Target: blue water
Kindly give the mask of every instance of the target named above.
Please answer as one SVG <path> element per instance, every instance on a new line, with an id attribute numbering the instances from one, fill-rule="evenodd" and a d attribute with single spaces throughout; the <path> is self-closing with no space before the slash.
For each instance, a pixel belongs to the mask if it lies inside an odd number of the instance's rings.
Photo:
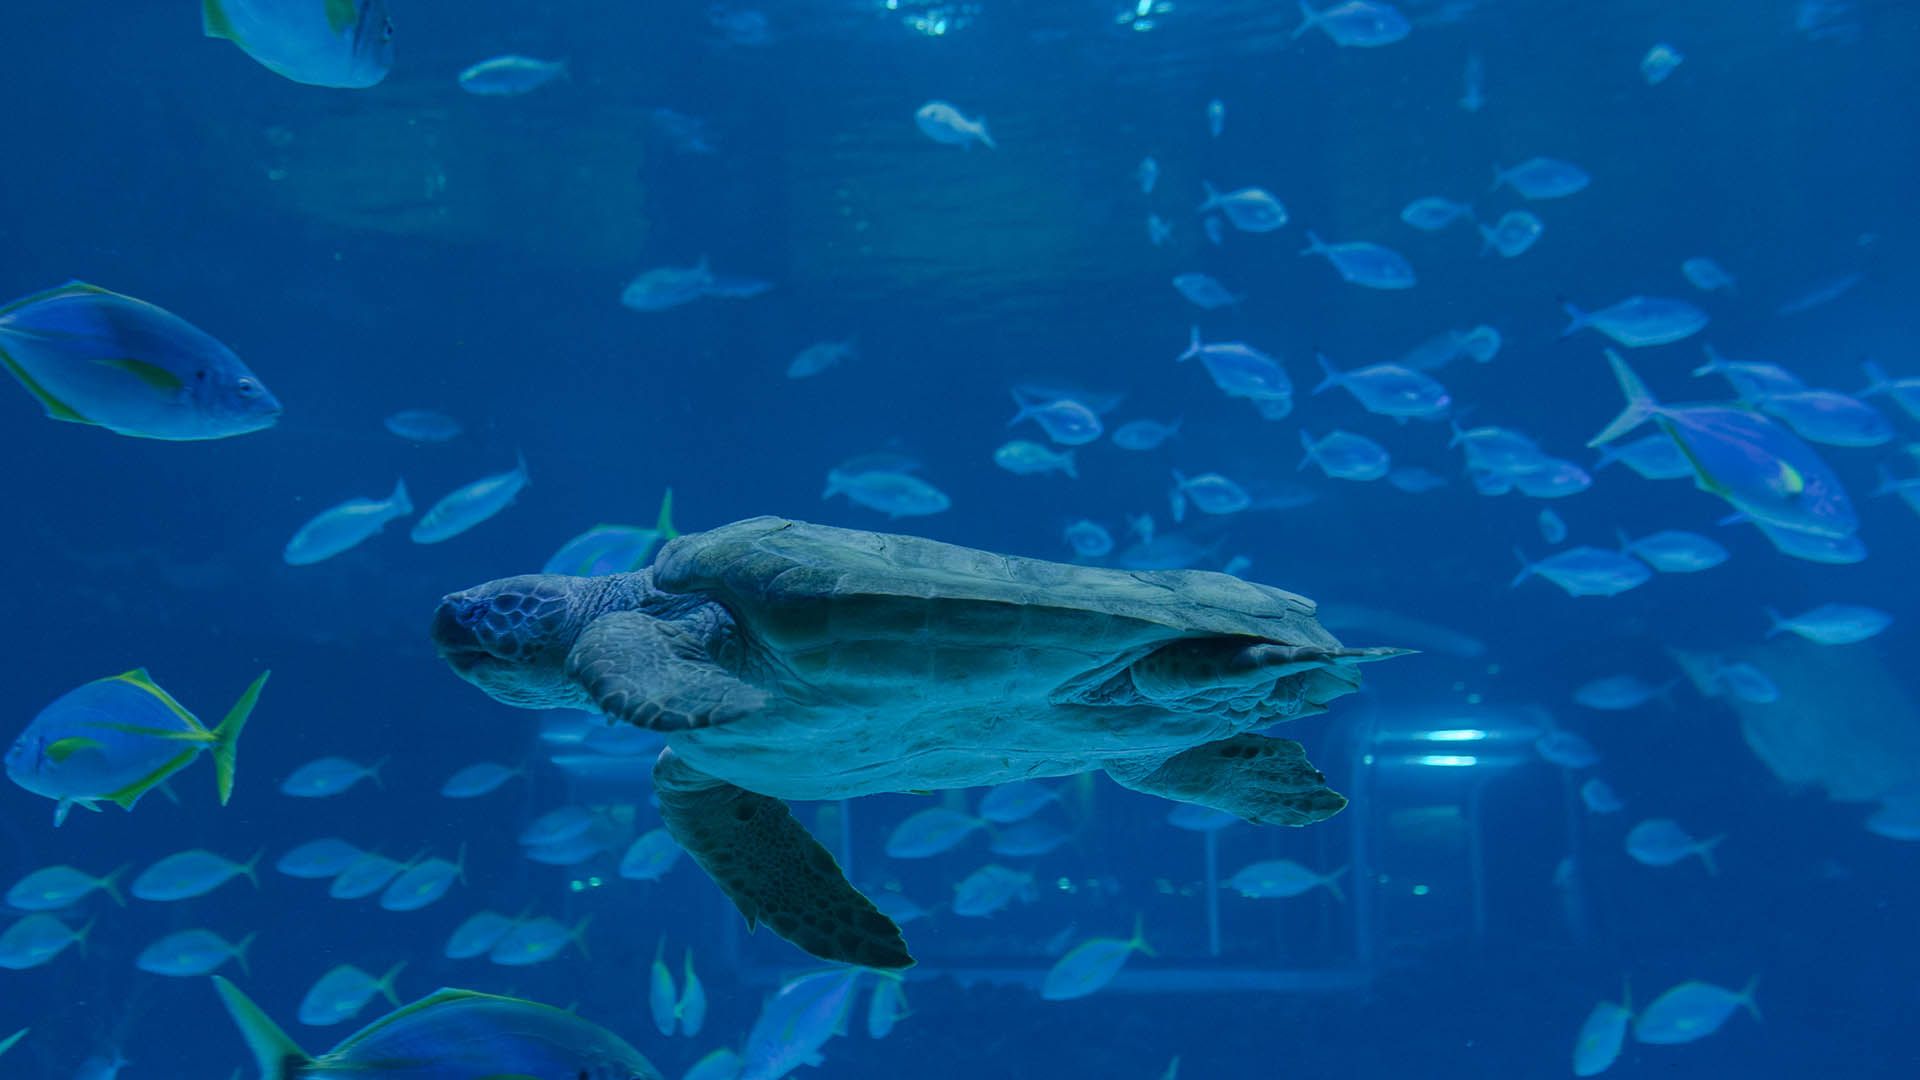
<path id="1" fill-rule="evenodd" d="M 26 393 L 0 386 L 8 732 L 72 686 L 139 666 L 211 722 L 262 668 L 274 672 L 240 750 L 238 791 L 221 809 L 204 760 L 136 807 L 52 822 L 52 804 L 9 785 L 0 794 L 0 880 L 63 861 L 96 873 L 194 846 L 264 860 L 260 877 L 181 904 L 88 900 L 70 921 L 98 920 L 84 950 L 0 979 L 0 1035 L 31 1025 L 6 1075 L 69 1078 L 87 1056 L 119 1047 L 131 1077 L 222 1077 L 251 1060 L 208 982 L 137 972 L 132 957 L 160 934 L 193 926 L 259 937 L 241 985 L 312 1053 L 350 1032 L 295 1023 L 300 995 L 336 963 L 401 972 L 402 1000 L 454 985 L 568 1006 L 630 1039 L 670 1076 L 744 1035 L 780 980 L 818 965 L 764 930 L 753 935 L 690 860 L 656 884 L 617 879 L 619 847 L 570 869 L 528 862 L 513 837 L 536 814 L 577 800 L 629 830 L 653 825 L 645 787 L 583 786 L 549 764 L 535 714 L 491 702 L 445 670 L 425 632 L 442 594 L 540 566 L 564 540 L 597 523 L 649 525 L 667 487 L 686 532 L 764 513 L 1062 560 L 1067 523 L 1152 513 L 1166 532 L 1169 470 L 1223 472 L 1258 492 L 1310 488 L 1311 504 L 1202 522 L 1205 570 L 1244 554 L 1250 578 L 1315 597 L 1348 643 L 1416 645 L 1424 654 L 1368 668 L 1366 691 L 1285 729 L 1355 804 L 1322 826 L 1220 832 L 1214 876 L 1269 857 L 1346 872 L 1345 898 L 1212 899 L 1202 837 L 1166 825 L 1168 805 L 1095 778 L 1062 785 L 1072 844 L 1031 861 L 1037 895 L 985 921 L 944 914 L 909 924 L 911 1016 L 883 1041 L 864 1035 L 865 992 L 822 1077 L 1159 1076 L 1175 1056 L 1185 1078 L 1565 1076 L 1580 1020 L 1629 980 L 1635 1007 L 1684 979 L 1757 988 L 1759 1011 L 1687 1046 L 1627 1044 L 1612 1075 L 1906 1077 L 1916 1069 L 1912 848 L 1862 827 L 1876 800 L 1920 779 L 1913 694 L 1915 513 L 1871 492 L 1881 463 L 1912 476 L 1916 421 L 1879 396 L 1899 435 L 1879 449 L 1821 448 L 1859 504 L 1866 561 L 1839 567 L 1786 559 L 1708 493 L 1610 468 L 1568 500 L 1476 495 L 1440 425 L 1369 417 L 1342 391 L 1311 397 L 1316 349 L 1346 367 L 1393 359 L 1442 328 L 1495 325 L 1506 343 L 1496 360 L 1436 371 L 1469 423 L 1516 426 L 1573 461 L 1621 405 L 1593 331 L 1560 341 L 1563 299 L 1591 309 L 1636 294 L 1687 298 L 1712 316 L 1704 334 L 1629 358 L 1665 400 L 1725 399 L 1721 380 L 1689 380 L 1703 342 L 1851 393 L 1865 358 L 1910 376 L 1917 166 L 1920 16 L 1900 3 L 1406 3 L 1412 34 L 1380 49 L 1339 48 L 1281 4 L 1174 2 L 1141 32 L 1120 0 L 932 6 L 831 0 L 768 6 L 769 43 L 730 42 L 703 5 L 395 3 L 396 66 L 375 89 L 301 87 L 202 35 L 191 4 L 24 5 L 9 13 L 0 293 L 13 298 L 76 277 L 165 306 L 233 347 L 287 405 L 276 428 L 226 441 L 163 444 L 45 420 Z M 443 545 L 409 544 L 404 522 L 332 561 L 291 568 L 280 549 L 314 512 L 406 479 L 418 505 L 512 463 L 523 451 L 533 483 L 504 514 Z M 1042 377 L 1127 395 L 1110 420 L 1183 417 L 1179 439 L 1144 455 L 1097 443 L 1077 451 L 1080 479 L 1011 476 L 992 463 L 1012 412 L 1011 386 Z M 1730 562 L 1607 598 L 1573 598 L 1538 580 L 1510 590 L 1514 546 L 1545 555 L 1535 516 L 1551 505 L 1580 544 L 1677 527 L 1715 536 Z M 330 833 L 397 858 L 469 849 L 467 881 L 424 911 L 394 914 L 267 867 L 288 846 Z M 889 862 L 883 839 L 926 795 L 795 807 L 863 885 L 935 905 L 989 856 L 980 836 L 933 860 Z M 1678 685 L 1674 707 L 1599 714 L 1571 703 L 1572 688 L 1602 674 L 1682 679 L 1669 650 L 1747 657 L 1779 679 L 1795 746 L 1764 757 L 1757 710 Z M 445 935 L 480 908 L 591 919 L 586 948 L 530 969 L 443 958 Z M 1196 322 L 1208 340 L 1246 340 L 1280 359 L 1297 385 L 1293 416 L 1267 423 L 1177 357 Z M 836 462 L 879 450 L 914 456 L 952 509 L 899 522 L 819 494 Z M 1423 496 L 1296 471 L 1300 429 L 1359 431 L 1450 482 Z M 1397 214 L 1424 194 L 1537 213 L 1546 232 L 1518 259 L 1481 258 L 1470 224 L 1416 233 Z M 618 303 L 636 273 L 709 257 L 717 271 L 772 281 L 768 294 L 641 314 Z M 1038 982 L 1063 950 L 1090 936 L 1126 937 L 1138 915 L 1154 948 L 1094 997 L 1043 1004 Z M 1796 612 L 1827 602 L 1871 603 L 1895 616 L 1886 634 L 1849 647 L 1763 645 L 1765 605 Z M 646 970 L 662 938 L 674 971 L 690 947 L 714 1006 L 699 1038 L 661 1037 L 646 1016 Z M 1306 231 L 1393 246 L 1420 274 L 1411 291 L 1366 291 L 1298 252 Z M 1291 223 L 1209 245 L 1195 213 L 1203 180 L 1272 189 Z M 569 60 L 571 78 L 514 99 L 463 94 L 454 74 L 502 51 Z M 1717 836 L 1719 874 L 1630 860 L 1621 837 L 1648 816 Z M 1494 168 L 1536 154 L 1579 162 L 1592 186 L 1559 201 L 1486 193 Z M 277 792 L 294 768 L 324 754 L 390 760 L 376 785 L 317 801 Z M 915 130 L 914 109 L 936 97 L 989 121 L 997 149 L 943 147 Z M 480 759 L 525 765 L 527 776 L 480 800 L 441 799 L 445 776 Z M 469 428 L 448 445 L 410 446 L 380 425 L 399 408 L 440 409 Z M 1525 744 L 1548 721 L 1586 736 L 1601 763 L 1563 771 Z M 858 335 L 858 357 L 804 382 L 783 375 L 801 347 Z M 1168 281 L 1199 269 L 1248 297 L 1237 309 L 1199 312 Z M 1484 643 L 1474 656 L 1379 616 L 1334 622 L 1338 606 L 1396 613 Z M 706 120 L 716 153 L 677 150 L 653 109 Z M 1693 290 L 1679 262 L 1711 255 L 1739 279 L 1733 295 Z M 1623 796 L 1623 815 L 1588 816 L 1574 791 L 1599 774 Z M 1668 80 L 1647 86 L 1638 61 L 1661 40 L 1686 55 Z M 1485 108 L 1458 107 L 1468 54 L 1484 60 Z M 1455 728 L 1491 733 L 1468 751 L 1399 736 Z M 1855 273 L 1857 285 L 1804 313 L 1777 310 Z M 1147 154 L 1162 170 L 1151 196 L 1133 178 Z M 1148 214 L 1172 223 L 1169 246 L 1148 243 Z M 1208 136 L 1206 105 L 1226 104 L 1225 131 Z"/>

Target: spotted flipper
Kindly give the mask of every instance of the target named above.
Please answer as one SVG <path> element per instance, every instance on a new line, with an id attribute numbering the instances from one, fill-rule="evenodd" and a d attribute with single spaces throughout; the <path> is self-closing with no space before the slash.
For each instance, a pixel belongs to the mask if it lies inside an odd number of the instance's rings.
<path id="1" fill-rule="evenodd" d="M 672 732 L 723 724 L 753 713 L 765 703 L 765 695 L 713 663 L 698 637 L 680 627 L 636 612 L 620 612 L 601 617 L 583 631 L 566 659 L 566 676 L 578 683 L 606 716 L 652 730 Z"/>
<path id="2" fill-rule="evenodd" d="M 848 882 L 832 855 L 797 822 L 784 802 L 731 785 L 697 772 L 670 751 L 663 753 L 653 772 L 662 818 L 670 834 L 727 894 L 752 927 L 762 923 L 795 946 L 823 960 L 882 969 L 900 969 L 914 964 L 897 925 Z"/>
<path id="3" fill-rule="evenodd" d="M 1237 815 L 1255 823 L 1300 826 L 1324 820 L 1344 808 L 1348 800 L 1326 786 L 1325 777 L 1309 763 L 1300 744 L 1288 739 L 1245 733 L 1190 749 L 1161 762 L 1157 768 L 1133 773 L 1118 769 L 1112 771 L 1117 782 L 1130 789 L 1179 801 L 1200 804 Z"/>

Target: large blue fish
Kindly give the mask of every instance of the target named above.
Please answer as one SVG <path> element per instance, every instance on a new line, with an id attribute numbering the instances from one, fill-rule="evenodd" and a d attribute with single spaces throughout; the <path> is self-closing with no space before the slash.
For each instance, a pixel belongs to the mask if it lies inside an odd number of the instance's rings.
<path id="1" fill-rule="evenodd" d="M 227 39 L 268 69 L 296 83 L 333 88 L 367 88 L 382 82 L 393 64 L 393 29 L 385 0 L 202 0 L 203 30 L 208 37 Z"/>
<path id="2" fill-rule="evenodd" d="M 282 409 L 279 401 L 231 350 L 204 332 L 155 305 L 80 282 L 73 282 L 0 306 L 0 365 L 22 383 L 52 419 L 100 426 L 127 436 L 177 441 L 215 439 L 257 431 L 274 425 Z"/>
<path id="3" fill-rule="evenodd" d="M 270 1018 L 228 980 L 215 975 L 214 984 L 255 1057 L 262 1080 L 292 1080 L 311 1077 L 380 1077 L 384 1080 L 506 1080 L 510 1078 L 561 1078 L 587 1080 L 660 1080 L 661 1074 L 645 1057 L 618 1036 L 573 1014 L 529 1001 L 447 988 L 381 1017 L 318 1058 L 307 1054 Z"/>
<path id="4" fill-rule="evenodd" d="M 202 751 L 211 750 L 221 804 L 230 798 L 234 776 L 236 744 L 269 674 L 264 672 L 254 680 L 218 726 L 210 729 L 151 680 L 144 668 L 90 682 L 66 694 L 42 710 L 6 753 L 7 776 L 25 790 L 57 800 L 55 825 L 62 824 L 74 804 L 93 811 L 102 799 L 131 810 L 140 797 L 192 762 Z"/>

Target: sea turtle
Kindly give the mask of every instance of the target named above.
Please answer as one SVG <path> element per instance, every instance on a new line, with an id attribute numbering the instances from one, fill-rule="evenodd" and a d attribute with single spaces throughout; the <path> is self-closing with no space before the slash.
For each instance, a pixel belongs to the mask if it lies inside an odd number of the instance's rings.
<path id="1" fill-rule="evenodd" d="M 666 827 L 748 918 L 820 958 L 888 969 L 912 964 L 898 928 L 847 881 L 831 855 L 796 822 L 783 801 L 966 787 L 1103 770 L 1125 788 L 1232 812 L 1257 823 L 1304 825 L 1325 819 L 1346 805 L 1293 742 L 1253 730 L 1314 712 L 1359 686 L 1354 665 L 1405 651 L 1345 648 L 1317 623 L 1307 599 L 1216 572 L 1111 570 L 1012 557 L 921 539 L 760 517 L 672 540 L 645 571 L 588 578 L 538 574 L 501 579 L 443 598 L 431 628 L 440 654 L 457 673 L 500 701 L 526 708 L 581 708 L 667 734 L 652 776 Z"/>

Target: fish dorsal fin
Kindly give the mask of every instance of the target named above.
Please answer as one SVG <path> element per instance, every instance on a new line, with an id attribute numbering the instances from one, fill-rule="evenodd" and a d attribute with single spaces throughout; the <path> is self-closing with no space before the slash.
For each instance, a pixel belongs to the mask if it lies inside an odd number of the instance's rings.
<path id="1" fill-rule="evenodd" d="M 186 385 L 178 376 L 158 365 L 131 356 L 96 360 L 96 363 L 130 374 L 150 389 L 167 394 L 178 393 Z"/>
<path id="2" fill-rule="evenodd" d="M 325 11 L 330 29 L 336 34 L 351 29 L 358 21 L 359 0 L 325 0 Z"/>
<path id="3" fill-rule="evenodd" d="M 208 37 L 235 40 L 235 31 L 223 7 L 222 0 L 202 0 L 203 34 Z"/>
<path id="4" fill-rule="evenodd" d="M 164 705 L 187 725 L 189 730 L 204 735 L 210 734 L 197 718 L 176 701 L 170 694 L 155 683 L 144 668 L 137 668 L 112 678 L 136 687 L 159 699 Z"/>
<path id="5" fill-rule="evenodd" d="M 215 975 L 214 983 L 226 1007 L 255 1057 L 262 1080 L 283 1080 L 302 1071 L 315 1062 L 282 1029 L 229 980 Z"/>

